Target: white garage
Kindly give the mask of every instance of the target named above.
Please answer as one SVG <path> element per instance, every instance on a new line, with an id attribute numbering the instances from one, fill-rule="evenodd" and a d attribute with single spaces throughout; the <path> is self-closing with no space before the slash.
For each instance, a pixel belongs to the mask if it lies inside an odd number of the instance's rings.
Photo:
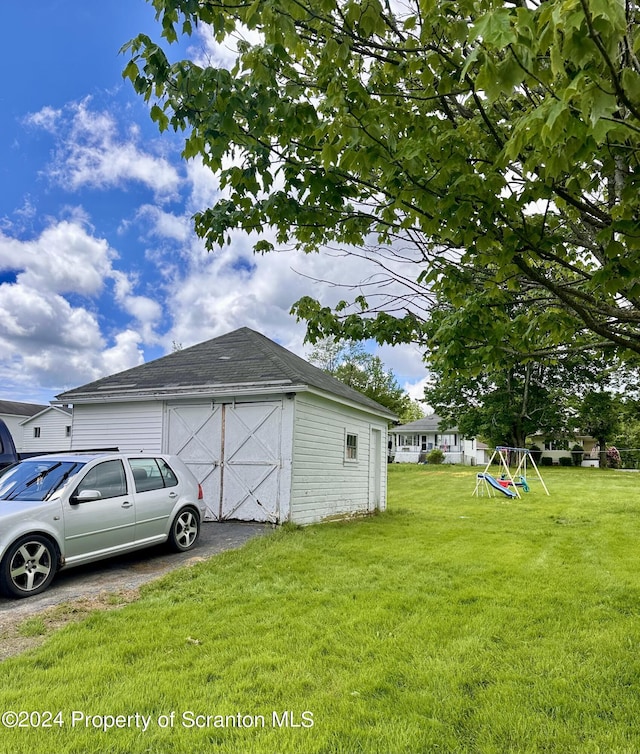
<path id="1" fill-rule="evenodd" d="M 72 449 L 118 447 L 123 451 L 141 453 L 167 452 L 181 456 L 202 484 L 211 519 L 306 523 L 382 510 L 386 507 L 386 456 L 388 423 L 396 417 L 388 410 L 251 329 L 241 329 L 59 395 L 58 403 L 73 404 Z"/>

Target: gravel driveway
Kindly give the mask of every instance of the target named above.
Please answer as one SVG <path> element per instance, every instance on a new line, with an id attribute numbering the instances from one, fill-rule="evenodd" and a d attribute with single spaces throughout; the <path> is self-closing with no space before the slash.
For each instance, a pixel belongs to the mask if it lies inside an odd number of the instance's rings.
<path id="1" fill-rule="evenodd" d="M 109 601 L 109 595 L 126 595 L 122 602 L 130 601 L 136 597 L 138 588 L 143 584 L 153 580 L 180 566 L 204 560 L 221 552 L 241 547 L 249 539 L 270 533 L 272 529 L 270 525 L 255 523 L 223 522 L 205 522 L 202 526 L 200 538 L 194 550 L 183 553 L 173 553 L 164 545 L 84 566 L 77 567 L 59 573 L 48 590 L 39 595 L 21 600 L 14 600 L 0 597 L 0 639 L 5 645 L 0 653 L 0 659 L 32 646 L 36 641 L 20 640 L 18 626 L 27 619 L 35 616 L 52 614 L 57 606 L 70 603 L 78 605 L 78 617 L 94 608 L 105 608 L 117 606 L 117 601 Z"/>

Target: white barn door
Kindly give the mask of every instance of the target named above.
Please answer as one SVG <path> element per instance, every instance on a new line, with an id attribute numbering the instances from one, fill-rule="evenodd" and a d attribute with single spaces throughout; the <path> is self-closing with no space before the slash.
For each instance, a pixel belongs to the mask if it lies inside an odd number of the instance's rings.
<path id="1" fill-rule="evenodd" d="M 202 485 L 206 504 L 214 520 L 232 519 L 237 520 L 274 522 L 279 520 L 279 495 L 281 458 L 282 401 L 269 401 L 252 403 L 169 405 L 168 440 L 167 444 L 168 452 L 179 456 L 192 471 Z"/>
<path id="2" fill-rule="evenodd" d="M 279 474 L 281 466 L 281 437 L 282 405 L 280 401 L 269 402 L 225 404 L 223 478 L 220 519 L 234 519 L 250 521 L 266 521 L 275 522 L 279 520 Z"/>
<path id="3" fill-rule="evenodd" d="M 213 403 L 185 405 L 169 405 L 169 410 L 167 452 L 180 457 L 201 484 L 207 509 L 207 519 L 218 519 L 218 514 L 221 486 L 222 418 L 222 406 Z"/>

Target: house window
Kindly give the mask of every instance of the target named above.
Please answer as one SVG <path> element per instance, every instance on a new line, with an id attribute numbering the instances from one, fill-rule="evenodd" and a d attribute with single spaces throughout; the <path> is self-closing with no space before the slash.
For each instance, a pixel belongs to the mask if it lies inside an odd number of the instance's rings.
<path id="1" fill-rule="evenodd" d="M 345 454 L 345 460 L 350 461 L 358 461 L 358 437 L 356 434 L 346 433 Z"/>
<path id="2" fill-rule="evenodd" d="M 41 428 L 39 427 L 34 427 L 33 433 L 33 437 L 36 438 L 40 438 L 41 436 Z"/>
<path id="3" fill-rule="evenodd" d="M 68 424 L 65 428 L 65 435 L 66 437 L 70 437 L 71 435 L 71 426 L 69 425 Z"/>
<path id="4" fill-rule="evenodd" d="M 453 433 L 445 433 L 439 436 L 439 444 L 440 448 L 445 449 L 450 449 L 457 446 L 457 434 Z"/>

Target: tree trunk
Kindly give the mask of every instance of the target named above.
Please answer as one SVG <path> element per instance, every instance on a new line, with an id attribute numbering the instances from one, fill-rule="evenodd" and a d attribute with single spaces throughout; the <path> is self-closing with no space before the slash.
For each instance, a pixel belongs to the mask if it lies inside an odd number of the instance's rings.
<path id="1" fill-rule="evenodd" d="M 607 464 L 606 457 L 606 438 L 600 437 L 598 440 L 600 450 L 599 453 L 599 462 L 600 468 L 606 468 Z"/>

